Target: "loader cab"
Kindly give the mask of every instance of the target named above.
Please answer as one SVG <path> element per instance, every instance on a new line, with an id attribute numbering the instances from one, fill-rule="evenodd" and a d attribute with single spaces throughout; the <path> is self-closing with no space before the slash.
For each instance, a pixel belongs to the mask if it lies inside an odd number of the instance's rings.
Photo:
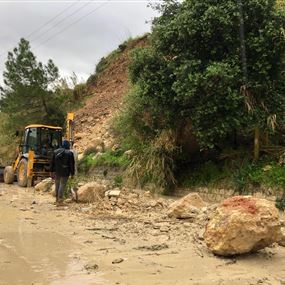
<path id="1" fill-rule="evenodd" d="M 41 157 L 43 158 L 51 156 L 54 150 L 61 146 L 62 142 L 62 128 L 58 127 L 49 126 L 43 125 L 30 125 L 25 128 L 24 135 L 22 139 L 22 142 L 20 146 L 21 150 L 23 156 L 27 157 L 29 150 L 33 150 L 35 154 L 35 157 Z"/>

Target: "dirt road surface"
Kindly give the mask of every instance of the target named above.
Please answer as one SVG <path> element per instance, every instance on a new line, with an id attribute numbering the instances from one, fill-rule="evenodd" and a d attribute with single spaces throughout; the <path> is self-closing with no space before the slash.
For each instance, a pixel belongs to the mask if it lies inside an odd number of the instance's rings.
<path id="1" fill-rule="evenodd" d="M 89 206 L 69 204 L 62 207 L 54 207 L 53 198 L 48 194 L 42 194 L 34 193 L 33 189 L 24 189 L 14 185 L 8 186 L 0 183 L 0 285 L 32 284 L 36 285 L 45 284 L 76 284 L 116 285 L 120 284 L 137 285 L 157 285 L 161 284 L 170 285 L 205 284 L 285 284 L 285 249 L 277 246 L 247 256 L 224 259 L 216 257 L 209 253 L 204 246 L 202 241 L 195 242 L 195 230 L 198 226 L 186 221 L 169 221 L 151 213 L 145 214 L 140 217 L 106 216 L 95 216 L 88 213 Z"/>

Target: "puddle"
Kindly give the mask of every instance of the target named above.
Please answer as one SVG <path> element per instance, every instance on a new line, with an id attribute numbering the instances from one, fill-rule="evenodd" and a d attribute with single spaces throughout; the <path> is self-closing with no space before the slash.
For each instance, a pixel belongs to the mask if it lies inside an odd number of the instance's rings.
<path id="1" fill-rule="evenodd" d="M 81 245 L 72 240 L 73 239 L 60 233 L 60 225 L 56 229 L 57 232 L 44 229 L 39 230 L 30 226 L 20 215 L 19 210 L 6 206 L 1 205 L 0 212 L 0 285 L 33 285 L 44 285 L 48 284 L 55 285 L 76 285 L 80 284 L 89 285 L 94 284 L 98 285 L 107 283 L 101 281 L 100 274 L 96 272 L 89 275 L 83 268 L 87 261 L 81 255 Z M 41 221 L 43 225 L 46 222 Z"/>
<path id="2" fill-rule="evenodd" d="M 43 232 L 31 233 L 9 232 L 11 233 L 1 233 L 0 254 L 0 284 L 55 284 L 80 284 L 99 284 L 94 282 L 94 277 L 87 275 L 83 268 L 85 261 L 75 257 L 80 256 L 76 251 L 79 245 L 73 243 L 68 239 L 56 233 Z"/>

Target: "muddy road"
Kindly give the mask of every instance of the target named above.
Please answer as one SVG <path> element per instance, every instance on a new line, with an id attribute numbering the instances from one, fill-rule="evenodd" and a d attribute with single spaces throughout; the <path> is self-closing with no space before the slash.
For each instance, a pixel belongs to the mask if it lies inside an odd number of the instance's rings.
<path id="1" fill-rule="evenodd" d="M 90 214 L 90 205 L 80 205 L 70 204 L 60 207 L 53 206 L 53 198 L 48 194 L 34 193 L 33 189 L 24 189 L 14 185 L 9 186 L 0 183 L 0 285 L 35 284 L 85 284 L 104 284 L 153 285 L 163 284 L 167 285 L 206 284 L 285 284 L 285 249 L 277 246 L 262 251 L 258 253 L 242 257 L 227 259 L 218 258 L 209 253 L 204 246 L 199 235 L 199 226 L 186 221 L 174 221 L 166 219 L 163 215 L 150 213 L 139 215 L 98 215 Z"/>

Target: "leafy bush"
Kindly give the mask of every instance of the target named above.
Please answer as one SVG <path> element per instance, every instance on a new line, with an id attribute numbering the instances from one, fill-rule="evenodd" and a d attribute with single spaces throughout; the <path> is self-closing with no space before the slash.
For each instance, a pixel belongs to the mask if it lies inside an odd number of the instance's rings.
<path id="1" fill-rule="evenodd" d="M 208 186 L 213 185 L 213 186 L 221 184 L 224 180 L 228 178 L 230 174 L 229 173 L 226 169 L 215 163 L 211 161 L 208 161 L 208 162 L 200 164 L 196 166 L 192 166 L 185 172 L 179 178 L 181 187 L 206 186 Z"/>
<path id="2" fill-rule="evenodd" d="M 87 95 L 87 89 L 86 84 L 82 83 L 78 83 L 80 84 L 75 85 L 73 91 L 73 98 L 76 102 L 81 101 L 83 97 Z"/>
<path id="3" fill-rule="evenodd" d="M 277 198 L 275 204 L 278 209 L 284 211 L 285 209 L 285 198 L 284 196 L 280 198 Z"/>
<path id="4" fill-rule="evenodd" d="M 124 168 L 126 168 L 127 167 L 129 163 L 129 159 L 120 152 L 116 152 L 108 151 L 104 153 L 95 157 L 93 160 L 93 165 L 96 166 L 119 167 Z"/>
<path id="5" fill-rule="evenodd" d="M 88 173 L 88 172 L 93 165 L 93 159 L 91 155 L 87 155 L 83 157 L 78 163 L 78 169 L 79 173 L 84 173 L 84 174 Z"/>
<path id="6" fill-rule="evenodd" d="M 114 60 L 118 58 L 118 57 L 121 53 L 121 50 L 118 48 L 110 53 L 107 57 L 102 57 L 96 66 L 96 73 L 97 75 L 101 73 L 108 68 L 111 63 L 115 61 Z"/>
<path id="7" fill-rule="evenodd" d="M 211 161 L 204 163 L 201 162 L 197 165 L 192 165 L 182 173 L 179 178 L 179 185 L 186 187 L 196 187 L 198 186 L 234 188 L 239 194 L 245 194 L 254 192 L 266 188 L 270 188 L 276 192 L 274 193 L 278 196 L 284 192 L 285 186 L 285 167 L 278 164 L 267 157 L 257 163 L 253 163 L 250 159 L 246 158 L 242 160 L 233 160 L 230 167 L 229 165 L 229 161 L 223 164 Z"/>
<path id="8" fill-rule="evenodd" d="M 123 177 L 120 175 L 119 175 L 115 177 L 114 180 L 114 186 L 117 187 L 121 187 L 123 183 Z"/>
<path id="9" fill-rule="evenodd" d="M 87 174 L 92 168 L 93 167 L 103 166 L 108 167 L 117 167 L 125 169 L 128 165 L 129 165 L 130 161 L 123 153 L 124 152 L 120 150 L 118 151 L 108 151 L 99 155 L 97 153 L 97 155 L 93 153 L 86 155 L 79 161 L 78 168 L 79 172 Z"/>

